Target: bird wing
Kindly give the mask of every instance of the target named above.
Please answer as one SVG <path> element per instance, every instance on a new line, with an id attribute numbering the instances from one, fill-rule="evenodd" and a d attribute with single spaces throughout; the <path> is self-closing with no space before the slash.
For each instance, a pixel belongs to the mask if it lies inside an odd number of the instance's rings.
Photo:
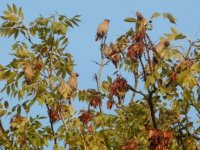
<path id="1" fill-rule="evenodd" d="M 97 33 L 98 34 L 102 35 L 100 36 L 105 36 L 107 34 L 108 30 L 108 23 L 104 22 L 103 22 L 98 26 Z"/>

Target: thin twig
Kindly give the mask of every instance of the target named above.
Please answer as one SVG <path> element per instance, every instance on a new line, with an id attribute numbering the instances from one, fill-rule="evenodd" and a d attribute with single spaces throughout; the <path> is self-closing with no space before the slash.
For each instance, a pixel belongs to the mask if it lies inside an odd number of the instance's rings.
<path id="1" fill-rule="evenodd" d="M 54 35 L 53 33 L 52 43 L 50 44 L 52 44 L 50 48 L 49 49 L 48 53 L 49 55 L 48 56 L 50 61 L 50 65 L 48 69 L 48 77 L 49 79 L 52 75 L 52 72 L 53 68 L 52 70 L 53 65 L 52 58 L 50 52 L 53 48 L 53 45 Z M 47 101 L 45 101 L 48 112 L 49 119 L 51 127 L 52 132 L 54 137 L 54 144 L 57 144 L 57 138 L 55 137 L 55 133 L 54 129 L 53 122 L 50 115 L 50 109 L 48 104 Z M 50 82 L 50 86 L 54 85 L 53 84 L 51 80 Z"/>
<path id="2" fill-rule="evenodd" d="M 97 89 L 99 89 L 99 83 L 98 78 L 96 73 L 95 72 L 94 78 L 96 82 L 97 86 Z"/>
<path id="3" fill-rule="evenodd" d="M 154 53 L 160 58 L 161 58 L 159 54 L 157 52 L 153 43 L 147 33 L 146 36 L 148 40 L 149 41 L 152 48 L 151 48 Z"/>
<path id="4" fill-rule="evenodd" d="M 91 61 L 94 63 L 100 66 L 102 65 L 96 61 Z M 110 60 L 106 62 L 101 66 L 103 66 L 107 65 L 110 61 Z"/>
<path id="5" fill-rule="evenodd" d="M 132 89 L 137 89 L 138 83 L 138 72 L 137 71 L 133 73 L 134 75 L 134 88 Z M 136 94 L 136 92 L 133 92 L 132 94 L 130 103 L 133 103 L 134 102 L 134 98 Z"/>
<path id="6" fill-rule="evenodd" d="M 136 93 L 140 94 L 146 98 L 147 98 L 147 95 L 142 92 L 143 91 L 138 91 L 132 87 L 133 86 L 128 85 L 129 90 L 130 90 Z"/>
<path id="7" fill-rule="evenodd" d="M 181 143 L 182 147 L 183 150 L 186 150 L 186 148 L 182 139 L 183 135 L 182 130 L 180 130 L 180 125 L 179 123 L 178 126 L 179 129 L 178 130 L 181 137 L 180 138 Z M 178 137 L 178 139 L 179 139 L 179 138 Z"/>
<path id="8" fill-rule="evenodd" d="M 195 43 L 196 42 L 192 42 L 189 40 L 190 45 L 188 49 L 187 53 L 185 57 L 185 59 L 187 59 L 192 48 Z"/>
<path id="9" fill-rule="evenodd" d="M 100 92 L 101 88 L 101 82 L 102 74 L 104 63 L 104 57 L 102 51 L 103 47 L 103 43 L 104 45 L 106 41 L 106 36 L 104 42 L 102 37 L 101 47 L 100 51 L 101 49 L 101 61 L 99 70 L 98 75 L 98 85 L 99 83 L 98 88 L 98 92 Z"/>
<path id="10" fill-rule="evenodd" d="M 48 104 L 47 103 L 46 101 L 47 112 L 48 111 L 49 120 L 51 128 L 54 138 L 54 144 L 57 144 L 57 138 L 55 137 L 55 133 L 54 129 L 53 122 L 50 116 L 50 109 Z"/>
<path id="11" fill-rule="evenodd" d="M 68 132 L 67 125 L 65 121 L 61 111 L 59 111 L 59 114 L 65 128 L 66 132 Z"/>
<path id="12" fill-rule="evenodd" d="M 146 73 L 144 65 L 141 58 L 141 54 L 139 57 L 139 58 L 142 68 L 144 77 L 144 81 L 146 81 Z"/>
<path id="13" fill-rule="evenodd" d="M 147 51 L 148 62 L 150 69 L 151 74 L 153 71 L 151 60 L 149 50 L 148 48 Z"/>
<path id="14" fill-rule="evenodd" d="M 199 114 L 200 114 L 200 111 L 195 105 L 190 98 L 189 100 L 191 104 L 190 105 L 194 107 Z"/>

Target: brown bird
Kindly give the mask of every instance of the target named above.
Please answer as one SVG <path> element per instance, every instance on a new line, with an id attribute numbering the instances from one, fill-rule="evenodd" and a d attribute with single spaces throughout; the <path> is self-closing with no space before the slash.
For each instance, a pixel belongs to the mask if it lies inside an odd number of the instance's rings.
<path id="1" fill-rule="evenodd" d="M 33 70 L 32 66 L 29 62 L 25 62 L 24 65 L 24 73 L 25 79 L 27 83 L 27 84 L 31 84 L 33 76 L 35 76 L 33 74 Z"/>
<path id="2" fill-rule="evenodd" d="M 73 72 L 69 78 L 68 83 L 72 89 L 72 90 L 76 90 L 77 88 L 78 76 L 80 75 L 77 73 Z"/>
<path id="3" fill-rule="evenodd" d="M 106 40 L 107 32 L 108 32 L 109 24 L 110 20 L 106 19 L 101 23 L 100 23 L 97 29 L 97 31 L 95 41 L 103 39 L 101 40 L 103 40 L 104 37 Z"/>
<path id="4" fill-rule="evenodd" d="M 64 99 L 68 99 L 69 101 L 69 103 L 71 103 L 70 98 L 71 100 L 71 97 L 77 89 L 77 84 L 78 78 L 76 77 L 80 76 L 76 73 L 72 73 L 67 82 L 61 82 L 58 86 L 58 91 L 62 96 Z"/>
<path id="5" fill-rule="evenodd" d="M 61 82 L 59 86 L 58 85 L 58 90 L 59 92 L 63 97 L 64 98 L 66 99 L 71 96 L 72 92 L 72 90 L 69 84 L 65 82 Z"/>
<path id="6" fill-rule="evenodd" d="M 111 55 L 112 51 L 113 50 L 109 47 L 108 46 L 107 44 L 103 44 L 102 47 L 102 52 L 103 56 L 104 56 L 109 59 Z"/>
<path id="7" fill-rule="evenodd" d="M 142 32 L 140 31 L 145 31 L 146 29 L 147 23 L 147 19 L 143 17 L 143 16 L 140 12 L 136 12 L 137 19 L 136 30 L 137 31 Z"/>

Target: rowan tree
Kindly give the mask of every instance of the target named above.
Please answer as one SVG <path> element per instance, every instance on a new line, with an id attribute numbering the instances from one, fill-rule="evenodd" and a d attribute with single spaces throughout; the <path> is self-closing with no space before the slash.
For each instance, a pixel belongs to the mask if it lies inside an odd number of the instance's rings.
<path id="1" fill-rule="evenodd" d="M 146 149 L 155 150 L 178 149 L 185 149 L 197 150 L 200 146 L 200 130 L 199 126 L 200 112 L 200 40 L 188 41 L 186 36 L 172 27 L 170 33 L 163 34 L 158 43 L 153 41 L 151 34 L 154 30 L 153 26 L 155 18 L 164 18 L 175 24 L 176 20 L 171 13 L 155 13 L 148 19 L 139 12 L 134 16 L 125 19 L 124 21 L 132 24 L 132 28 L 109 44 L 106 40 L 102 40 L 99 51 L 100 63 L 96 62 L 99 67 L 99 72 L 94 76 L 97 87 L 88 87 L 88 89 L 78 89 L 77 84 L 78 73 L 74 70 L 74 64 L 73 56 L 67 51 L 67 47 L 70 40 L 66 34 L 68 29 L 78 25 L 80 18 L 79 14 L 69 19 L 66 15 L 55 14 L 48 17 L 40 16 L 27 25 L 24 22 L 24 17 L 21 6 L 19 9 L 14 5 L 9 5 L 1 18 L 3 22 L 0 27 L 0 35 L 3 37 L 14 38 L 16 43 L 12 43 L 12 53 L 13 59 L 6 65 L 0 65 L 0 80 L 2 81 L 3 87 L 1 92 L 18 101 L 18 105 L 12 106 L 12 102 L 3 97 L 0 102 L 0 144 L 2 149 L 44 149 L 53 143 L 55 149 L 73 149 L 96 150 L 116 149 L 127 150 Z M 34 116 L 34 111 L 33 106 L 37 105 L 46 106 L 46 116 L 40 115 Z M 114 65 L 115 69 L 105 78 L 103 71 L 107 64 Z M 89 106 L 83 110 L 74 110 L 73 105 L 79 102 L 83 102 Z M 185 48 L 185 46 L 178 45 L 178 40 L 188 42 L 189 48 Z M 134 83 L 124 77 L 124 73 L 132 75 Z M 3 123 L 6 119 L 10 120 L 8 125 Z"/>

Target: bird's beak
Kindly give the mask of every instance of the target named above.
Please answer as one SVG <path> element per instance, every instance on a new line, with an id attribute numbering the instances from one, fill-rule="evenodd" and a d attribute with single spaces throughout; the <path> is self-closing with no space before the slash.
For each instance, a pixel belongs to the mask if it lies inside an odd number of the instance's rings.
<path id="1" fill-rule="evenodd" d="M 77 78 L 79 75 L 77 72 L 76 74 Z"/>

